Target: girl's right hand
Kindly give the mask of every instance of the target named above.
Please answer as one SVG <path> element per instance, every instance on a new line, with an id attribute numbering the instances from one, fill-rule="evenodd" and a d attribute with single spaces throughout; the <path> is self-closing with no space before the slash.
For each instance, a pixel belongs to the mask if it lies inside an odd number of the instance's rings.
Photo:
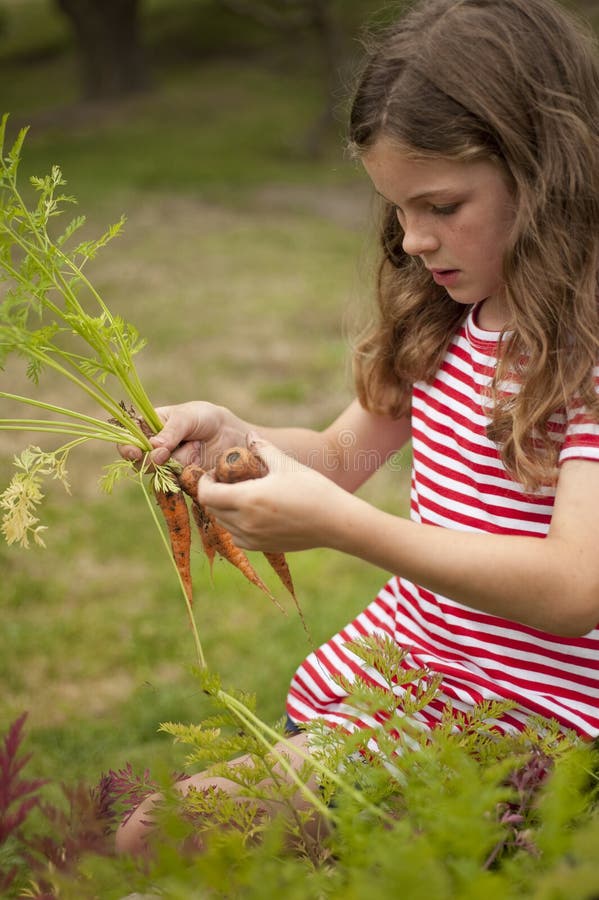
<path id="1" fill-rule="evenodd" d="M 240 443 L 245 444 L 245 435 L 251 427 L 237 418 L 226 408 L 202 401 L 193 401 L 170 406 L 157 407 L 156 412 L 164 424 L 163 430 L 148 439 L 154 448 L 150 454 L 149 461 L 156 465 L 163 465 L 170 457 L 174 458 L 183 466 L 193 463 L 207 469 L 211 469 L 218 454 L 229 447 Z M 140 449 L 130 445 L 120 445 L 119 452 L 124 458 L 137 462 L 141 461 L 143 453 Z"/>

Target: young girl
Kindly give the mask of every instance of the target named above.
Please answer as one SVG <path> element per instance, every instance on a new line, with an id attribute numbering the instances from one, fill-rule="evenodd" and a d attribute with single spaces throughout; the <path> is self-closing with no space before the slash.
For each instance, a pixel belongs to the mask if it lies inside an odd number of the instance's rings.
<path id="1" fill-rule="evenodd" d="M 160 409 L 165 429 L 153 439 L 155 463 L 174 457 L 209 467 L 218 452 L 255 434 L 254 446 L 271 470 L 266 478 L 234 485 L 218 484 L 208 474 L 200 480 L 198 498 L 232 534 L 237 545 L 253 550 L 290 551 L 330 546 L 395 573 L 363 613 L 299 665 L 290 687 L 286 709 L 294 726 L 318 718 L 333 727 L 354 728 L 361 724 L 336 676 L 359 677 L 363 663 L 345 647 L 348 641 L 377 631 L 407 650 L 405 670 L 426 668 L 443 676 L 439 693 L 417 716 L 423 728 L 434 728 L 447 705 L 461 712 L 484 700 L 509 699 L 514 707 L 495 723 L 498 730 L 522 729 L 533 714 L 549 717 L 587 737 L 599 735 L 599 438 L 597 273 L 599 264 L 599 66 L 592 38 L 550 0 L 420 0 L 371 50 L 351 110 L 350 143 L 383 201 L 377 316 L 355 351 L 357 398 L 325 431 L 259 428 L 221 407 L 198 401 Z M 411 520 L 389 515 L 353 495 L 356 489 L 411 437 L 413 450 Z M 118 839 L 125 850 L 142 847 L 146 806 L 123 829 Z M 196 776 L 188 782 L 197 786 L 225 781 Z M 406 687 L 396 687 L 398 708 Z"/>

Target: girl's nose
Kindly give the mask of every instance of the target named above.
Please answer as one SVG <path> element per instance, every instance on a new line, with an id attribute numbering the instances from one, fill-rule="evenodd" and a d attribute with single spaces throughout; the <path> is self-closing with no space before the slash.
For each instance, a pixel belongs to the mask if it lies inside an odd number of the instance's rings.
<path id="1" fill-rule="evenodd" d="M 439 248 L 439 242 L 433 231 L 422 223 L 414 222 L 410 223 L 404 222 L 404 234 L 402 245 L 404 252 L 412 256 L 418 256 L 435 251 Z"/>

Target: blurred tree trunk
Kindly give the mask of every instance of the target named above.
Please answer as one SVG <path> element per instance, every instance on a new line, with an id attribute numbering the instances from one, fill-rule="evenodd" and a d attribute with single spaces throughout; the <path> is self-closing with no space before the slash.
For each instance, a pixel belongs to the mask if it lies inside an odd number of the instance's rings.
<path id="1" fill-rule="evenodd" d="M 105 99 L 142 90 L 147 86 L 147 74 L 140 39 L 140 18 L 139 14 L 140 0 L 56 0 L 58 7 L 68 17 L 76 37 L 80 59 L 84 95 L 89 99 Z"/>

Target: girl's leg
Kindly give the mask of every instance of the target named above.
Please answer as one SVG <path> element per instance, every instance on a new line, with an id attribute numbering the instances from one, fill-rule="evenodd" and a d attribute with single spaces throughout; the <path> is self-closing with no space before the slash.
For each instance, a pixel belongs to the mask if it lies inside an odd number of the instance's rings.
<path id="1" fill-rule="evenodd" d="M 141 854 L 148 852 L 148 839 L 152 831 L 151 819 L 153 806 L 161 799 L 161 794 L 154 794 L 142 802 L 125 823 L 120 826 L 116 835 L 116 847 L 118 852 Z M 233 796 L 237 796 L 239 792 L 239 785 L 224 777 L 211 776 L 207 773 L 200 773 L 179 782 L 174 786 L 184 795 L 192 787 L 199 791 L 205 788 L 217 788 Z M 287 744 L 280 743 L 275 746 L 275 750 L 286 755 L 290 764 L 295 771 L 299 771 L 304 763 L 304 757 L 292 751 L 294 746 L 306 750 L 308 737 L 300 733 L 289 738 Z M 294 805 L 297 810 L 309 810 L 311 806 L 298 789 L 294 799 Z M 313 819 L 310 823 L 310 833 L 314 836 L 324 825 L 315 810 Z M 246 755 L 231 761 L 228 765 L 232 767 L 240 764 L 251 762 L 251 757 Z M 278 766 L 274 766 L 278 777 L 288 782 L 290 778 Z M 318 789 L 313 778 L 309 780 L 308 786 L 313 791 Z M 239 802 L 252 802 L 250 798 L 242 797 Z M 269 812 L 266 804 L 262 804 L 265 811 Z"/>

